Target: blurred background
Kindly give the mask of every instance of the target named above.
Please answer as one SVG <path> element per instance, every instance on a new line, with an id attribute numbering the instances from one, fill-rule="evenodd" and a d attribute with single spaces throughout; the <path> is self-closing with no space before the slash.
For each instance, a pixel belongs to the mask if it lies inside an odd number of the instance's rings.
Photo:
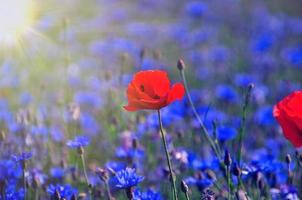
<path id="1" fill-rule="evenodd" d="M 0 110 L 1 130 L 4 135 L 4 150 L 0 153 L 3 159 L 9 159 L 12 153 L 31 151 L 34 156 L 29 164 L 29 179 L 32 175 L 31 171 L 37 171 L 47 177 L 40 182 L 46 186 L 50 183 L 71 183 L 69 169 L 76 161 L 77 155 L 64 144 L 77 135 L 86 135 L 90 140 L 90 144 L 86 149 L 86 157 L 90 180 L 96 185 L 100 184 L 93 171 L 99 166 L 135 165 L 140 173 L 145 176 L 144 186 L 151 186 L 160 191 L 166 191 L 156 178 L 165 176 L 161 172 L 163 168 L 160 139 L 157 132 L 158 125 L 156 115 L 151 112 L 127 113 L 121 107 L 127 103 L 125 90 L 134 73 L 140 70 L 161 69 L 168 71 L 172 82 L 180 82 L 181 78 L 176 67 L 178 58 L 182 58 L 186 64 L 186 73 L 194 102 L 208 129 L 212 132 L 213 128 L 212 122 L 216 120 L 218 138 L 223 149 L 232 149 L 240 124 L 244 95 L 249 83 L 255 84 L 248 113 L 246 134 L 243 157 L 246 163 L 254 162 L 273 167 L 270 172 L 276 175 L 274 184 L 267 180 L 272 188 L 277 188 L 286 183 L 286 167 L 283 162 L 287 153 L 294 154 L 294 149 L 284 138 L 280 129 L 272 115 L 272 106 L 290 92 L 301 88 L 302 48 L 302 0 L 252 0 L 175 0 L 171 1 L 125 0 L 51 0 L 44 1 L 29 0 L 0 0 Z M 210 164 L 214 158 L 199 132 L 197 123 L 185 97 L 185 101 L 177 102 L 163 110 L 163 123 L 169 134 L 170 147 L 182 178 L 190 176 L 199 170 L 217 169 Z M 134 141 L 138 142 L 141 153 L 134 156 L 134 160 L 142 161 L 135 164 L 130 151 Z M 63 174 L 58 180 L 52 173 L 52 169 L 62 168 Z M 83 184 L 72 184 L 85 192 Z M 20 123 L 25 130 L 25 134 L 20 134 Z M 194 189 L 193 196 L 201 196 Z M 181 172 L 183 164 L 187 170 Z"/>

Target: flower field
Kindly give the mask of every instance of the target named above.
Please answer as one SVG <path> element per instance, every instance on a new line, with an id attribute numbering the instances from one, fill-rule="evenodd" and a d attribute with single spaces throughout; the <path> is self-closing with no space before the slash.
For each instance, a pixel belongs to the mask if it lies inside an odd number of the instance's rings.
<path id="1" fill-rule="evenodd" d="M 171 1 L 125 0 L 49 0 L 45 1 L 29 0 L 0 0 L 0 200 L 215 200 L 298 200 L 302 197 L 302 2 L 298 0 L 252 0 L 175 0 Z"/>

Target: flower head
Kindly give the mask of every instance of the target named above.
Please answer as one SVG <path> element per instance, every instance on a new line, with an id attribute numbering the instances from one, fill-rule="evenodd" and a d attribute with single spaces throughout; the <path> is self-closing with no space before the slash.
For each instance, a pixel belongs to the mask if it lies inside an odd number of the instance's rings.
<path id="1" fill-rule="evenodd" d="M 78 136 L 76 137 L 72 140 L 67 141 L 66 145 L 71 148 L 77 148 L 84 147 L 88 145 L 89 145 L 90 142 L 88 138 L 84 136 Z"/>
<path id="2" fill-rule="evenodd" d="M 12 156 L 13 160 L 17 162 L 20 162 L 28 160 L 32 157 L 32 153 L 30 152 L 24 152 L 18 155 L 17 154 Z"/>
<path id="3" fill-rule="evenodd" d="M 47 189 L 47 193 L 51 196 L 57 195 L 56 194 L 57 192 L 59 196 L 63 199 L 63 198 L 67 199 L 71 199 L 72 196 L 77 194 L 77 190 L 75 189 L 71 186 L 67 184 L 68 185 L 49 185 Z"/>
<path id="4" fill-rule="evenodd" d="M 141 71 L 135 74 L 134 78 L 128 86 L 127 93 L 128 101 L 128 105 L 123 107 L 128 111 L 135 111 L 145 109 L 158 110 L 170 104 L 176 100 L 179 100 L 183 98 L 185 91 L 183 85 L 179 83 L 174 84 L 171 88 L 170 83 L 166 71 L 156 70 L 148 70 L 146 71 Z"/>
<path id="5" fill-rule="evenodd" d="M 126 188 L 130 188 L 134 186 L 135 186 L 142 181 L 143 181 L 144 177 L 140 176 L 136 174 L 135 169 L 129 168 L 127 168 L 123 170 L 117 172 L 115 176 L 116 180 L 116 182 L 115 186 L 118 188 L 124 189 Z"/>
<path id="6" fill-rule="evenodd" d="M 302 91 L 295 91 L 288 96 L 281 100 L 278 104 L 274 106 L 273 113 L 274 116 L 277 120 L 282 128 L 285 137 L 297 148 L 302 147 L 302 103 L 301 105 L 302 99 Z"/>
<path id="7" fill-rule="evenodd" d="M 160 193 L 154 191 L 150 189 L 149 188 L 146 192 L 145 190 L 144 192 L 138 189 L 137 188 L 134 192 L 134 196 L 133 199 L 136 200 L 162 200 Z"/>

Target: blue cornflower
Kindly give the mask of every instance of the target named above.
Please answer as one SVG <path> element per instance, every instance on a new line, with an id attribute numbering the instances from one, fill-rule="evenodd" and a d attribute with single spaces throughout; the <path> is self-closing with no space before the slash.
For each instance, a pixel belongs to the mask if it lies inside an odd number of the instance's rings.
<path id="1" fill-rule="evenodd" d="M 252 47 L 254 51 L 259 53 L 263 53 L 269 50 L 273 45 L 275 41 L 274 35 L 270 33 L 264 33 L 256 37 L 254 41 L 252 41 Z"/>
<path id="2" fill-rule="evenodd" d="M 282 56 L 285 60 L 294 65 L 301 65 L 302 63 L 302 48 L 300 47 L 290 47 L 292 48 L 287 48 L 282 51 Z"/>
<path id="3" fill-rule="evenodd" d="M 229 102 L 234 103 L 238 101 L 238 94 L 234 88 L 228 85 L 219 85 L 216 89 L 216 94 L 217 98 L 218 98 L 227 102 Z"/>
<path id="4" fill-rule="evenodd" d="M 189 177 L 185 179 L 185 183 L 186 181 L 187 185 L 191 185 L 195 186 L 201 191 L 202 191 L 206 188 L 208 188 L 212 186 L 213 186 L 214 182 L 213 180 L 206 178 L 200 178 L 202 179 L 191 177 Z"/>
<path id="5" fill-rule="evenodd" d="M 22 152 L 21 154 L 17 155 L 17 154 L 12 156 L 12 159 L 17 162 L 20 162 L 28 160 L 32 157 L 32 153 L 30 152 Z"/>
<path id="6" fill-rule="evenodd" d="M 266 106 L 259 108 L 257 112 L 256 113 L 255 118 L 256 122 L 260 125 L 267 126 L 273 125 L 275 122 L 275 120 L 273 116 L 273 111 L 272 113 L 273 108 L 270 106 Z"/>
<path id="7" fill-rule="evenodd" d="M 135 157 L 140 158 L 144 156 L 144 151 L 141 149 L 126 148 L 122 147 L 117 147 L 115 151 L 116 156 L 119 158 L 131 158 Z"/>
<path id="8" fill-rule="evenodd" d="M 22 175 L 22 171 L 20 166 L 15 164 L 15 162 L 11 160 L 0 160 L 0 179 L 1 181 L 6 180 L 13 181 L 17 179 Z"/>
<path id="9" fill-rule="evenodd" d="M 87 146 L 90 143 L 88 138 L 85 136 L 78 136 L 76 137 L 72 140 L 67 141 L 66 145 L 71 148 L 78 148 Z"/>
<path id="10" fill-rule="evenodd" d="M 217 130 L 217 136 L 220 141 L 224 141 L 231 140 L 235 138 L 237 134 L 237 130 L 235 128 L 227 126 L 221 126 L 223 127 L 218 127 Z"/>
<path id="11" fill-rule="evenodd" d="M 114 171 L 119 171 L 126 168 L 126 163 L 113 161 L 109 161 L 105 164 L 106 168 L 110 169 Z"/>
<path id="12" fill-rule="evenodd" d="M 65 174 L 65 170 L 63 168 L 59 167 L 53 167 L 50 169 L 50 173 L 53 178 L 63 178 Z"/>
<path id="13" fill-rule="evenodd" d="M 98 121 L 95 116 L 87 112 L 82 112 L 80 118 L 80 124 L 82 129 L 86 134 L 91 135 L 95 135 L 100 132 L 102 127 Z"/>
<path id="14" fill-rule="evenodd" d="M 7 185 L 5 190 L 4 197 L 5 198 L 0 197 L 0 200 L 5 200 L 3 199 L 10 200 L 24 200 L 24 197 L 25 193 L 23 188 L 19 189 L 18 190 L 15 184 L 10 184 L 8 185 Z"/>
<path id="15" fill-rule="evenodd" d="M 137 185 L 139 183 L 143 181 L 144 177 L 140 176 L 136 174 L 135 169 L 131 168 L 127 168 L 123 170 L 117 172 L 115 176 L 117 182 L 116 182 L 115 186 L 118 188 L 123 189 L 130 188 Z"/>
<path id="16" fill-rule="evenodd" d="M 185 7 L 186 13 L 190 16 L 194 18 L 198 18 L 203 16 L 206 11 L 208 10 L 208 6 L 204 2 L 198 1 L 192 1 L 188 3 L 187 3 Z"/>
<path id="17" fill-rule="evenodd" d="M 60 194 L 61 198 L 70 199 L 73 195 L 77 195 L 77 190 L 71 186 L 67 184 L 65 185 L 49 185 L 47 189 L 47 193 L 51 196 L 55 195 L 56 191 L 57 192 Z"/>
<path id="18" fill-rule="evenodd" d="M 136 189 L 133 194 L 134 195 L 133 199 L 136 200 L 162 200 L 161 196 L 159 192 L 156 192 L 150 189 L 148 189 L 148 190 L 144 192 L 138 189 Z"/>

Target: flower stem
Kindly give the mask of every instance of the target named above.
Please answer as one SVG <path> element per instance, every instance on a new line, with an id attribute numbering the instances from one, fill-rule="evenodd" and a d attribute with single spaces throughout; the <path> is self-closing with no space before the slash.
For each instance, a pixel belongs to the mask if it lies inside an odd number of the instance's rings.
<path id="1" fill-rule="evenodd" d="M 185 193 L 186 199 L 186 200 L 190 200 L 188 192 Z"/>
<path id="2" fill-rule="evenodd" d="M 158 110 L 158 116 L 159 124 L 162 140 L 164 147 L 167 161 L 168 165 L 171 178 L 171 181 L 173 189 L 174 199 L 177 200 L 178 200 L 178 198 L 176 186 L 176 181 L 172 168 L 171 160 L 169 154 L 167 146 L 166 138 L 164 133 L 163 131 L 163 127 L 161 117 L 160 110 Z"/>
<path id="3" fill-rule="evenodd" d="M 84 173 L 85 178 L 86 182 L 86 183 L 88 187 L 89 192 L 90 200 L 92 200 L 92 196 L 91 185 L 90 185 L 87 173 L 86 165 L 84 156 L 84 152 L 81 154 L 80 155 L 81 159 Z"/>
<path id="4" fill-rule="evenodd" d="M 108 200 L 112 200 L 112 197 L 109 186 L 108 181 L 105 181 L 105 189 L 107 194 Z"/>
<path id="5" fill-rule="evenodd" d="M 26 180 L 25 176 L 26 170 L 26 162 L 24 159 L 22 162 L 22 176 L 23 182 L 24 196 L 24 200 L 28 199 L 27 198 L 27 191 L 26 188 L 27 190 L 26 184 Z"/>
<path id="6" fill-rule="evenodd" d="M 241 166 L 242 150 L 243 143 L 243 139 L 245 134 L 245 125 L 247 113 L 247 109 L 249 104 L 251 93 L 254 86 L 255 85 L 251 84 L 248 87 L 248 89 L 245 96 L 245 99 L 243 107 L 242 114 L 241 124 L 239 130 L 239 149 L 237 155 L 237 161 L 239 166 Z"/>
<path id="7" fill-rule="evenodd" d="M 206 138 L 206 139 L 209 143 L 211 147 L 216 155 L 216 156 L 220 161 L 221 159 L 220 155 L 219 153 L 214 142 L 210 136 L 207 130 L 197 111 L 194 105 L 190 94 L 189 91 L 185 75 L 183 68 L 180 72 L 183 82 L 186 92 L 190 105 L 192 109 L 193 113 L 198 121 L 203 132 Z"/>
<path id="8" fill-rule="evenodd" d="M 231 186 L 230 171 L 229 166 L 227 166 L 226 169 L 227 182 L 228 186 L 228 200 L 232 199 L 231 198 Z"/>

